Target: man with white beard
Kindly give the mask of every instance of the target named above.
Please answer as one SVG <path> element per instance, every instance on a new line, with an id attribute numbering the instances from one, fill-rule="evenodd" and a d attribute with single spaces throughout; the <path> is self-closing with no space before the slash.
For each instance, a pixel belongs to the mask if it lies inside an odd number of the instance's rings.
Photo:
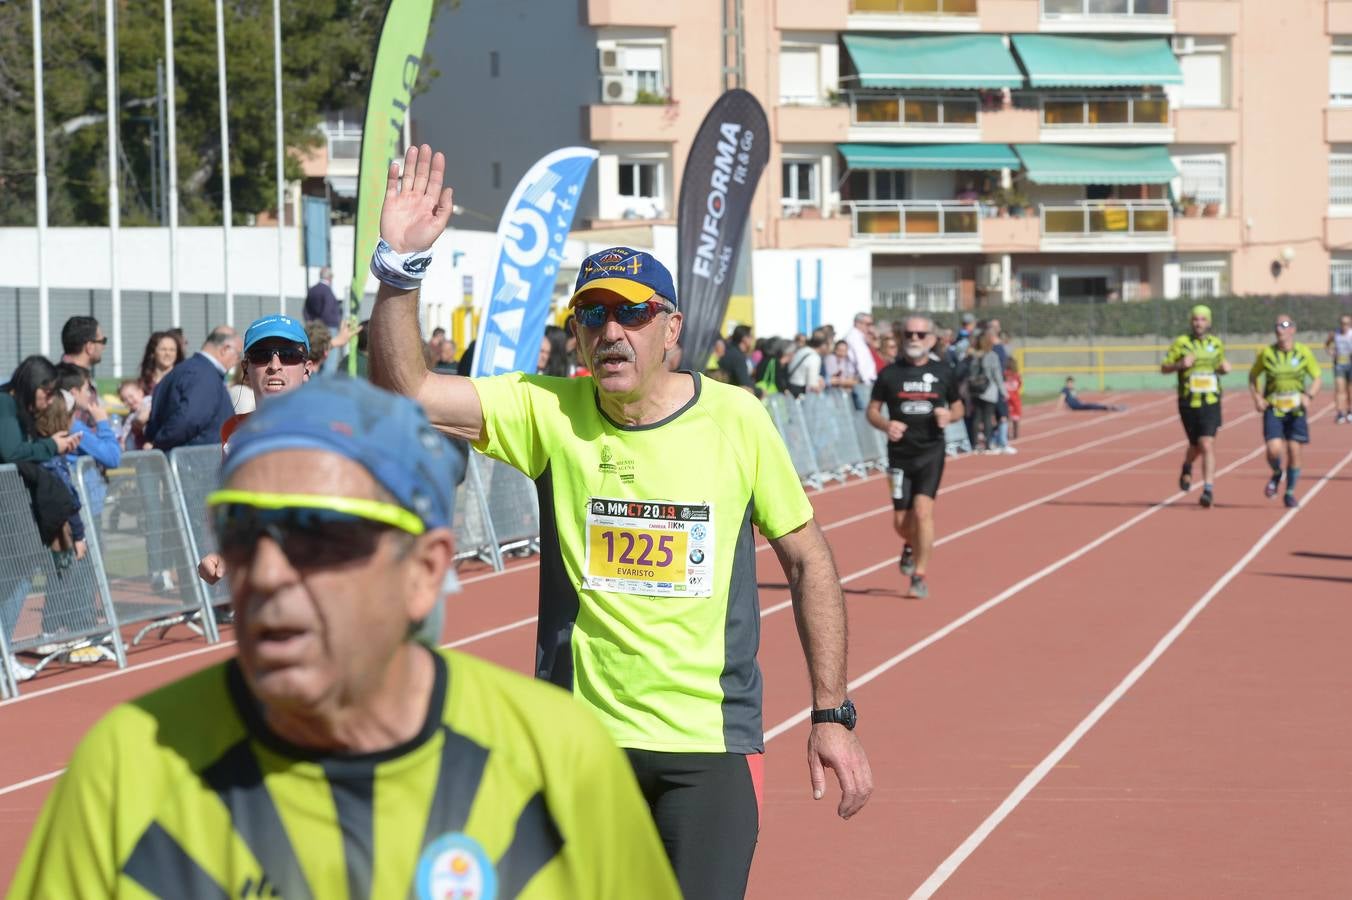
<path id="1" fill-rule="evenodd" d="M 951 366 L 932 353 L 936 340 L 934 324 L 928 317 L 909 316 L 901 330 L 902 352 L 897 361 L 885 367 L 874 383 L 867 414 L 870 424 L 887 433 L 891 491 L 894 511 L 894 526 L 904 543 L 899 567 L 903 576 L 911 579 L 907 596 L 918 599 L 928 597 L 927 570 L 934 539 L 933 510 L 945 463 L 944 427 L 964 416 L 955 373 Z"/>

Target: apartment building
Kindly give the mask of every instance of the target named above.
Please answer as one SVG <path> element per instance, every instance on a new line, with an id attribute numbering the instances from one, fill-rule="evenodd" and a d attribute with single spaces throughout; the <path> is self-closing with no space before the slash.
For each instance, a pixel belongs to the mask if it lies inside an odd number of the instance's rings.
<path id="1" fill-rule="evenodd" d="M 684 158 L 700 119 L 725 86 L 740 85 L 758 95 L 771 117 L 773 152 L 751 219 L 757 310 L 788 295 L 797 313 L 783 330 L 811 324 L 834 292 L 856 307 L 863 291 L 878 305 L 943 310 L 996 301 L 1103 302 L 1162 296 L 1352 292 L 1352 0 L 580 0 L 576 3 L 468 0 L 437 15 L 428 50 L 442 75 L 414 105 L 414 134 L 447 149 L 458 202 L 491 229 L 519 175 L 540 155 L 564 144 L 590 144 L 601 153 L 577 227 L 595 230 L 672 223 Z"/>

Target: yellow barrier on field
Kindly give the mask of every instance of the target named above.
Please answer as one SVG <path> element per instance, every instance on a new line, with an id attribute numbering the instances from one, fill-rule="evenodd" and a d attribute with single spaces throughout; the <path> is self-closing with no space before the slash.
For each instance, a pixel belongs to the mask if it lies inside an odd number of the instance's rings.
<path id="1" fill-rule="evenodd" d="M 1159 368 L 1169 348 L 1169 344 L 1142 344 L 1138 345 L 1089 345 L 1045 347 L 1020 347 L 1014 350 L 1014 356 L 1024 377 L 1031 375 L 1086 375 L 1097 377 L 1097 390 L 1106 390 L 1108 374 L 1159 374 Z M 1268 344 L 1226 344 L 1227 358 L 1237 370 L 1248 367 L 1258 353 Z M 1084 361 L 1074 360 L 1077 355 Z"/>

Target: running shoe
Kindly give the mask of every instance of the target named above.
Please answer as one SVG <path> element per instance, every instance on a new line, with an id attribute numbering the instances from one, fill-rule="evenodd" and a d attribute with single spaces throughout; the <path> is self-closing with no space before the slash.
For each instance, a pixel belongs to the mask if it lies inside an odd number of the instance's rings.
<path id="1" fill-rule="evenodd" d="M 914 574 L 915 570 L 914 552 L 910 545 L 905 545 L 899 563 L 900 572 L 904 576 L 910 576 Z"/>
<path id="2" fill-rule="evenodd" d="M 1192 474 L 1190 468 L 1184 468 L 1181 472 L 1179 477 L 1178 484 L 1179 490 L 1185 493 L 1190 490 L 1192 481 Z"/>
<path id="3" fill-rule="evenodd" d="M 1298 508 L 1300 504 L 1295 495 L 1291 493 L 1286 493 L 1284 496 L 1284 503 L 1285 507 L 1292 509 Z"/>
<path id="4" fill-rule="evenodd" d="M 914 599 L 924 599 L 928 597 L 928 587 L 924 576 L 918 575 L 912 575 L 910 581 L 910 589 L 907 596 Z"/>
<path id="5" fill-rule="evenodd" d="M 1280 487 L 1281 475 L 1274 475 L 1266 484 L 1264 490 L 1264 496 L 1269 499 L 1275 497 Z"/>
<path id="6" fill-rule="evenodd" d="M 1010 445 L 1006 445 L 999 451 L 1006 455 L 1015 455 L 1019 452 L 1016 448 Z"/>
<path id="7" fill-rule="evenodd" d="M 1204 489 L 1201 494 L 1199 500 L 1199 505 L 1205 508 L 1209 508 L 1213 506 L 1214 500 L 1212 491 L 1209 489 Z"/>

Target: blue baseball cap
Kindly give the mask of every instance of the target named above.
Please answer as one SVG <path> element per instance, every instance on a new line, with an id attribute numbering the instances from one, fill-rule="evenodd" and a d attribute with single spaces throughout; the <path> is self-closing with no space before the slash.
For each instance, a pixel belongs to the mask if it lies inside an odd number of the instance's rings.
<path id="1" fill-rule="evenodd" d="M 296 320 L 284 315 L 269 315 L 257 319 L 249 325 L 245 333 L 243 349 L 247 351 L 250 347 L 259 341 L 268 338 L 279 338 L 304 345 L 308 354 L 310 349 L 308 338 L 302 325 Z"/>
<path id="2" fill-rule="evenodd" d="M 384 391 L 360 379 L 333 377 L 313 380 L 298 389 L 271 398 L 243 422 L 231 437 L 230 451 L 222 467 L 222 483 L 245 462 L 270 452 L 295 449 L 314 449 L 335 453 L 357 462 L 393 497 L 398 505 L 414 513 L 428 529 L 453 525 L 456 487 L 464 473 L 465 459 L 442 434 L 433 429 L 420 406 L 409 398 Z"/>
<path id="3" fill-rule="evenodd" d="M 626 247 L 612 247 L 590 255 L 582 263 L 569 306 L 575 306 L 586 292 L 595 289 L 605 289 L 616 293 L 635 303 L 646 301 L 656 294 L 678 306 L 675 287 L 669 270 L 651 254 Z"/>

